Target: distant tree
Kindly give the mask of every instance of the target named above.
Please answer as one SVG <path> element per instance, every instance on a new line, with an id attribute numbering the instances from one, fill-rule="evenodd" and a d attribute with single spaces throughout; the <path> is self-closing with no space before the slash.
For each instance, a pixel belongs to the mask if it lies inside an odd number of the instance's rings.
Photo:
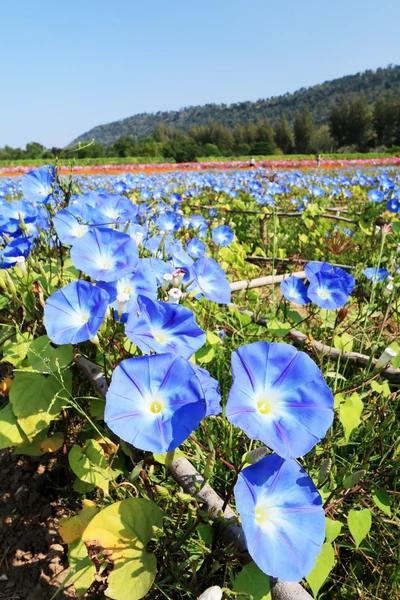
<path id="1" fill-rule="evenodd" d="M 173 138 L 163 145 L 162 153 L 165 158 L 171 158 L 179 163 L 195 161 L 198 156 L 200 156 L 200 149 L 195 140 L 189 137 L 184 138 Z"/>
<path id="2" fill-rule="evenodd" d="M 152 136 L 155 140 L 156 142 L 163 143 L 167 142 L 171 136 L 171 131 L 169 127 L 163 123 L 158 122 L 154 128 Z"/>
<path id="3" fill-rule="evenodd" d="M 274 132 L 271 125 L 269 120 L 260 118 L 257 122 L 256 127 L 257 131 L 256 133 L 256 137 L 255 141 L 258 142 L 268 143 L 273 146 L 275 145 L 274 138 Z"/>
<path id="4" fill-rule="evenodd" d="M 349 105 L 348 127 L 350 144 L 355 144 L 359 151 L 366 151 L 371 144 L 374 138 L 373 123 L 373 113 L 371 108 L 367 102 L 366 96 L 363 92 L 358 96 L 355 94 L 352 95 Z"/>
<path id="5" fill-rule="evenodd" d="M 161 145 L 157 144 L 153 137 L 150 136 L 145 138 L 138 141 L 137 148 L 137 155 L 146 157 L 147 156 L 152 157 L 156 157 L 160 152 Z"/>
<path id="6" fill-rule="evenodd" d="M 236 146 L 236 155 L 241 156 L 249 156 L 252 154 L 250 145 L 245 143 L 241 143 Z"/>
<path id="7" fill-rule="evenodd" d="M 293 152 L 294 144 L 293 135 L 286 117 L 284 112 L 281 116 L 277 122 L 275 126 L 275 144 L 282 150 L 284 154 L 289 154 Z"/>
<path id="8" fill-rule="evenodd" d="M 329 153 L 333 151 L 336 147 L 336 143 L 330 134 L 330 130 L 328 125 L 323 125 L 319 127 L 314 128 L 310 144 L 311 152 L 316 154 L 321 153 Z"/>
<path id="9" fill-rule="evenodd" d="M 309 154 L 312 150 L 311 145 L 314 128 L 313 119 L 309 109 L 308 105 L 304 105 L 301 110 L 297 110 L 296 112 L 294 124 L 294 129 L 295 149 L 297 154 Z"/>
<path id="10" fill-rule="evenodd" d="M 234 143 L 237 148 L 239 145 L 244 143 L 244 131 L 243 127 L 239 124 L 234 125 L 233 133 Z"/>
<path id="11" fill-rule="evenodd" d="M 251 144 L 256 141 L 257 135 L 257 128 L 256 126 L 252 121 L 248 120 L 245 125 L 243 133 L 243 141 L 246 143 Z"/>
<path id="12" fill-rule="evenodd" d="M 220 156 L 220 150 L 217 145 L 210 143 L 206 143 L 203 148 L 204 156 L 209 157 L 216 156 Z"/>
<path id="13" fill-rule="evenodd" d="M 33 159 L 40 158 L 42 154 L 46 149 L 42 144 L 36 142 L 33 142 L 26 144 L 25 154 L 27 159 Z"/>
<path id="14" fill-rule="evenodd" d="M 127 136 L 123 136 L 118 138 L 113 145 L 113 151 L 114 149 L 113 155 L 120 157 L 131 157 L 136 156 L 137 148 L 136 142 L 133 137 Z"/>
<path id="15" fill-rule="evenodd" d="M 348 127 L 349 123 L 349 105 L 345 96 L 342 96 L 340 101 L 333 104 L 331 108 L 330 118 L 329 122 L 330 132 L 339 147 L 347 145 L 349 142 L 349 131 Z"/>

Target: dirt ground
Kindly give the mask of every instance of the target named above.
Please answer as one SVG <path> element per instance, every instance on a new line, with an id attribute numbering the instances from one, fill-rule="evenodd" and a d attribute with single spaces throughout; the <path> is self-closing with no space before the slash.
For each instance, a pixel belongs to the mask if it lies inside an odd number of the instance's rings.
<path id="1" fill-rule="evenodd" d="M 60 459 L 50 454 L 39 457 L 17 456 L 10 450 L 1 450 L 0 455 L 0 600 L 50 600 L 60 587 L 67 575 L 67 547 L 58 536 L 58 521 L 63 516 L 67 516 L 63 501 L 66 495 L 63 491 L 66 485 L 65 476 L 66 470 L 60 463 Z M 64 600 L 78 597 L 70 585 L 56 595 L 57 600 Z"/>

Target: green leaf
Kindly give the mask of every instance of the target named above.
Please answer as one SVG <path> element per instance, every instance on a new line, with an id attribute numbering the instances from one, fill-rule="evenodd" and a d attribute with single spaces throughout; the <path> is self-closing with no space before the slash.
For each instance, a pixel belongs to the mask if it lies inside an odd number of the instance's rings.
<path id="1" fill-rule="evenodd" d="M 198 350 L 195 355 L 196 361 L 197 361 L 202 364 L 206 364 L 210 362 L 214 357 L 215 351 L 213 347 L 211 346 L 204 346 L 204 347 Z"/>
<path id="2" fill-rule="evenodd" d="M 26 439 L 23 432 L 19 426 L 11 404 L 9 402 L 5 407 L 0 410 L 0 449 L 8 448 L 8 447 L 23 443 Z"/>
<path id="3" fill-rule="evenodd" d="M 105 400 L 101 398 L 93 398 L 90 400 L 89 409 L 90 413 L 92 417 L 95 417 L 104 420 Z"/>
<path id="4" fill-rule="evenodd" d="M 363 403 L 358 393 L 354 392 L 350 397 L 345 398 L 340 394 L 337 395 L 339 403 L 339 419 L 343 426 L 346 442 L 348 442 L 351 434 L 354 429 L 357 428 L 361 421 L 360 417 L 363 409 Z"/>
<path id="5" fill-rule="evenodd" d="M 223 343 L 220 337 L 211 331 L 206 331 L 206 339 L 207 345 L 213 346 L 214 345 Z"/>
<path id="6" fill-rule="evenodd" d="M 342 523 L 339 521 L 330 519 L 329 517 L 326 517 L 326 532 L 325 536 L 328 543 L 331 543 L 340 535 L 342 527 Z"/>
<path id="7" fill-rule="evenodd" d="M 321 551 L 316 560 L 315 566 L 306 578 L 307 581 L 311 588 L 314 595 L 316 596 L 324 583 L 335 564 L 335 559 L 333 547 L 329 542 L 325 542 L 322 547 Z"/>
<path id="8" fill-rule="evenodd" d="M 343 333 L 342 335 L 338 336 L 334 336 L 334 347 L 342 352 L 351 352 L 353 348 L 353 342 L 354 340 L 352 336 L 347 333 Z"/>
<path id="9" fill-rule="evenodd" d="M 251 562 L 244 567 L 238 574 L 235 579 L 233 586 L 233 590 L 237 593 L 244 593 L 253 595 L 253 600 L 272 600 L 269 576 L 262 572 L 254 562 Z"/>
<path id="10" fill-rule="evenodd" d="M 267 322 L 267 328 L 273 336 L 286 336 L 292 327 L 291 323 L 286 322 L 284 323 L 275 318 L 272 319 Z"/>
<path id="11" fill-rule="evenodd" d="M 47 376 L 35 373 L 27 372 L 17 372 L 10 390 L 10 401 L 19 424 L 30 441 L 32 441 L 36 434 L 43 429 L 47 428 L 50 422 L 58 416 L 63 405 L 62 397 L 65 393 L 63 386 L 53 374 Z M 67 389 L 71 387 L 71 372 L 65 372 L 63 375 Z"/>
<path id="12" fill-rule="evenodd" d="M 104 451 L 99 443 L 94 440 L 88 440 L 84 450 L 79 446 L 72 447 L 69 453 L 68 458 L 71 469 L 77 477 L 86 483 L 94 485 L 102 489 L 104 495 L 109 495 L 109 482 L 115 478 L 105 458 Z"/>
<path id="13" fill-rule="evenodd" d="M 139 600 L 145 596 L 154 582 L 156 571 L 156 560 L 155 555 L 147 551 L 147 545 L 151 540 L 153 527 L 162 528 L 162 512 L 155 503 L 149 500 L 140 498 L 132 498 L 112 504 L 96 515 L 89 524 L 83 534 L 83 540 L 87 547 L 96 547 L 108 555 L 113 563 L 113 568 L 108 577 L 108 587 L 104 595 L 115 600 Z"/>
<path id="14" fill-rule="evenodd" d="M 80 538 L 73 541 L 69 547 L 68 555 L 68 559 L 70 571 L 70 575 L 68 578 L 68 584 L 73 583 L 79 599 L 82 597 L 94 581 L 96 573 L 96 568 L 88 556 L 88 552 L 86 546 Z"/>
<path id="15" fill-rule="evenodd" d="M 73 485 L 73 489 L 78 493 L 84 494 L 92 492 L 95 488 L 95 485 L 86 483 L 78 478 L 75 478 Z"/>
<path id="16" fill-rule="evenodd" d="M 372 522 L 371 514 L 370 509 L 366 508 L 361 510 L 357 510 L 351 509 L 348 515 L 348 524 L 350 532 L 356 544 L 357 549 L 360 544 L 368 534 L 370 530 Z"/>
<path id="17" fill-rule="evenodd" d="M 366 472 L 366 470 L 359 470 L 353 473 L 344 480 L 342 486 L 345 489 L 350 489 L 356 486 L 361 479 L 365 476 Z"/>
<path id="18" fill-rule="evenodd" d="M 393 349 L 397 354 L 398 355 L 391 360 L 391 364 L 393 368 L 400 368 L 400 344 L 396 342 L 394 342 L 389 345 L 389 348 Z"/>
<path id="19" fill-rule="evenodd" d="M 157 454 L 153 454 L 153 456 L 154 460 L 160 464 L 165 465 L 166 463 L 166 458 L 168 453 L 160 454 L 155 453 Z M 183 451 L 178 448 L 177 447 L 174 451 L 174 459 L 180 457 L 184 457 L 185 455 Z"/>
<path id="20" fill-rule="evenodd" d="M 98 508 L 94 502 L 90 500 L 82 500 L 82 509 L 75 515 L 71 517 L 64 517 L 59 520 L 59 532 L 64 542 L 70 544 L 81 538 L 83 533 L 90 522 L 98 512 Z"/>
<path id="21" fill-rule="evenodd" d="M 48 337 L 45 335 L 34 340 L 30 345 L 28 352 L 28 361 L 33 370 L 40 371 L 44 373 L 57 373 L 59 368 L 61 370 L 67 367 L 73 361 L 73 356 L 72 345 L 68 344 L 53 348 Z"/>
<path id="22" fill-rule="evenodd" d="M 27 440 L 18 445 L 14 450 L 14 454 L 21 455 L 38 456 L 42 456 L 43 452 L 41 448 L 41 444 L 46 440 L 48 433 L 48 429 L 47 427 L 38 432 L 32 441 Z"/>
<path id="23" fill-rule="evenodd" d="M 380 488 L 372 492 L 372 497 L 375 504 L 385 513 L 390 517 L 391 516 L 390 497 L 386 490 L 384 488 Z"/>
<path id="24" fill-rule="evenodd" d="M 32 340 L 32 335 L 27 332 L 23 333 L 17 333 L 15 337 L 6 341 L 3 346 L 3 360 L 8 362 L 15 366 L 15 367 L 19 367 L 25 358 Z"/>

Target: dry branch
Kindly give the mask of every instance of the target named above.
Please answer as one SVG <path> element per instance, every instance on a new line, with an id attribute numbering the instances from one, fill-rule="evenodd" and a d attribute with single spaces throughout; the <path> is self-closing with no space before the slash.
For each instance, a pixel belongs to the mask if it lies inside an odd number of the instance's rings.
<path id="1" fill-rule="evenodd" d="M 306 278 L 306 275 L 304 271 L 300 271 L 291 274 L 289 273 L 281 275 L 275 275 L 267 276 L 250 280 L 245 280 L 234 282 L 230 284 L 231 291 L 237 291 L 254 288 L 261 287 L 274 284 L 279 283 L 291 276 L 296 276 L 302 279 Z"/>
<path id="2" fill-rule="evenodd" d="M 225 543 L 234 547 L 240 557 L 242 564 L 252 560 L 247 551 L 242 528 L 234 511 L 228 505 L 224 512 L 224 521 L 218 515 L 223 507 L 223 501 L 207 482 L 199 491 L 194 484 L 194 480 L 202 487 L 204 479 L 191 463 L 184 457 L 175 458 L 169 468 L 170 474 L 186 493 L 194 496 L 204 504 L 207 511 L 212 519 L 221 523 L 219 531 L 219 538 Z M 299 583 L 284 582 L 271 578 L 272 600 L 312 600 L 312 598 L 304 588 Z M 77 353 L 74 358 L 76 365 L 86 376 L 91 385 L 105 398 L 108 387 L 104 375 L 96 365 Z"/>

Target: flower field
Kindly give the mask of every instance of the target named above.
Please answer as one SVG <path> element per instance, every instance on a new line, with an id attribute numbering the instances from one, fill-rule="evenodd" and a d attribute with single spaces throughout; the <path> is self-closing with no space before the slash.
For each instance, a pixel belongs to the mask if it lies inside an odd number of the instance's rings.
<path id="1" fill-rule="evenodd" d="M 0 186 L 0 450 L 22 456 L 50 458 L 63 476 L 63 486 L 48 482 L 48 493 L 62 501 L 63 513 L 55 533 L 65 554 L 63 579 L 40 592 L 42 598 L 183 599 L 376 599 L 396 598 L 398 435 L 400 368 L 400 158 L 326 161 L 316 170 L 314 161 L 260 162 L 251 170 L 247 162 L 173 165 L 106 165 L 57 170 L 54 166 L 1 168 Z M 14 555 L 8 549 L 0 566 L 0 598 L 14 598 L 8 569 Z"/>

